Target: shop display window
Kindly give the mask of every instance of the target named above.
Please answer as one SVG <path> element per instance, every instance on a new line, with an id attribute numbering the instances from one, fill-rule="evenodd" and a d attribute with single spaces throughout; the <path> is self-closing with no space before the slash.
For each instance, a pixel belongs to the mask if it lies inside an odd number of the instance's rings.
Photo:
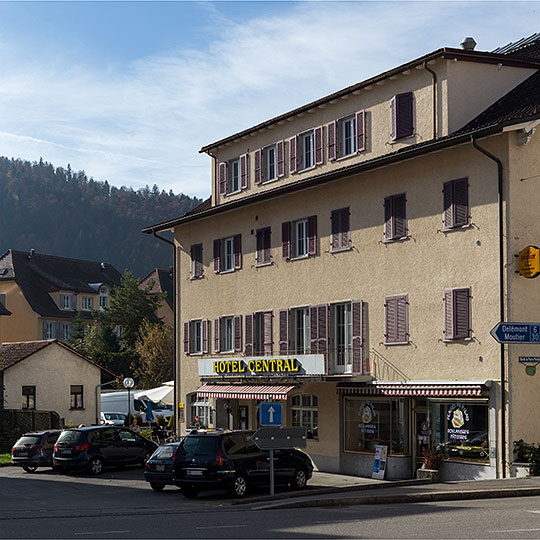
<path id="1" fill-rule="evenodd" d="M 481 461 L 489 461 L 489 455 L 488 404 L 466 401 L 432 402 L 430 408 L 431 424 L 433 428 L 432 442 L 444 452 L 446 457 L 450 459 L 454 458 Z"/>
<path id="2" fill-rule="evenodd" d="M 366 452 L 373 453 L 377 445 L 387 445 L 391 455 L 408 455 L 408 406 L 406 401 L 401 399 L 389 400 L 367 399 L 352 397 L 345 397 L 344 402 L 345 437 L 344 448 L 346 452 Z"/>

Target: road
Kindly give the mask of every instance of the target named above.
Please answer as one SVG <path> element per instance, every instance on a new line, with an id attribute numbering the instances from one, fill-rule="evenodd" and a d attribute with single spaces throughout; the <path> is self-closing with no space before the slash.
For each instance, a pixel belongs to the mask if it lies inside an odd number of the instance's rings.
<path id="1" fill-rule="evenodd" d="M 206 493 L 193 500 L 184 498 L 176 488 L 170 486 L 160 493 L 153 493 L 142 479 L 141 468 L 107 472 L 99 477 L 90 477 L 84 474 L 64 476 L 46 470 L 30 475 L 15 468 L 1 468 L 0 473 L 0 538 L 89 538 L 120 538 L 275 539 L 293 538 L 332 539 L 336 538 L 395 539 L 536 539 L 540 538 L 540 497 L 462 501 L 430 503 L 353 506 L 340 508 L 307 508 L 280 510 L 253 510 L 248 506 L 235 506 L 223 494 L 216 492 Z"/>

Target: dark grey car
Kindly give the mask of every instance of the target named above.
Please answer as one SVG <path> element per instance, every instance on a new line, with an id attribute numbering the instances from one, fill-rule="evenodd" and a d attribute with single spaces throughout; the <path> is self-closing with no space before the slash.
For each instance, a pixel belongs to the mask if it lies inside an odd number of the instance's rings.
<path id="1" fill-rule="evenodd" d="M 52 467 L 52 455 L 54 446 L 61 432 L 60 430 L 48 430 L 36 432 L 26 433 L 20 437 L 12 448 L 12 456 L 11 460 L 13 464 L 19 465 L 27 472 L 35 472 L 38 467 Z"/>

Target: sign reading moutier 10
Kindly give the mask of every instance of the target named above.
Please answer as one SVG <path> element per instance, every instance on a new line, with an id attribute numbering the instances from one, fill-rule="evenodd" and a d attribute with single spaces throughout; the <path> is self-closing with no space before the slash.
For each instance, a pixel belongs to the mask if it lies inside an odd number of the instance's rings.
<path id="1" fill-rule="evenodd" d="M 280 375 L 321 375 L 325 374 L 325 363 L 323 355 L 315 354 L 308 355 L 286 356 L 237 357 L 219 358 L 205 358 L 199 359 L 198 366 L 199 376 L 235 376 Z"/>

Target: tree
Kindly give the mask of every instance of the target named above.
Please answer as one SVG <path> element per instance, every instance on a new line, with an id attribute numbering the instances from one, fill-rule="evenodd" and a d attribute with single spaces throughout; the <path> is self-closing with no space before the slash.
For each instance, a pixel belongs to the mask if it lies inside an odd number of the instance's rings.
<path id="1" fill-rule="evenodd" d="M 150 388 L 161 385 L 165 381 L 172 379 L 173 375 L 174 354 L 174 340 L 173 331 L 170 326 L 163 324 L 156 324 L 146 320 L 142 324 L 135 349 L 139 360 L 138 366 L 134 369 L 134 373 L 140 385 L 145 388 Z"/>

